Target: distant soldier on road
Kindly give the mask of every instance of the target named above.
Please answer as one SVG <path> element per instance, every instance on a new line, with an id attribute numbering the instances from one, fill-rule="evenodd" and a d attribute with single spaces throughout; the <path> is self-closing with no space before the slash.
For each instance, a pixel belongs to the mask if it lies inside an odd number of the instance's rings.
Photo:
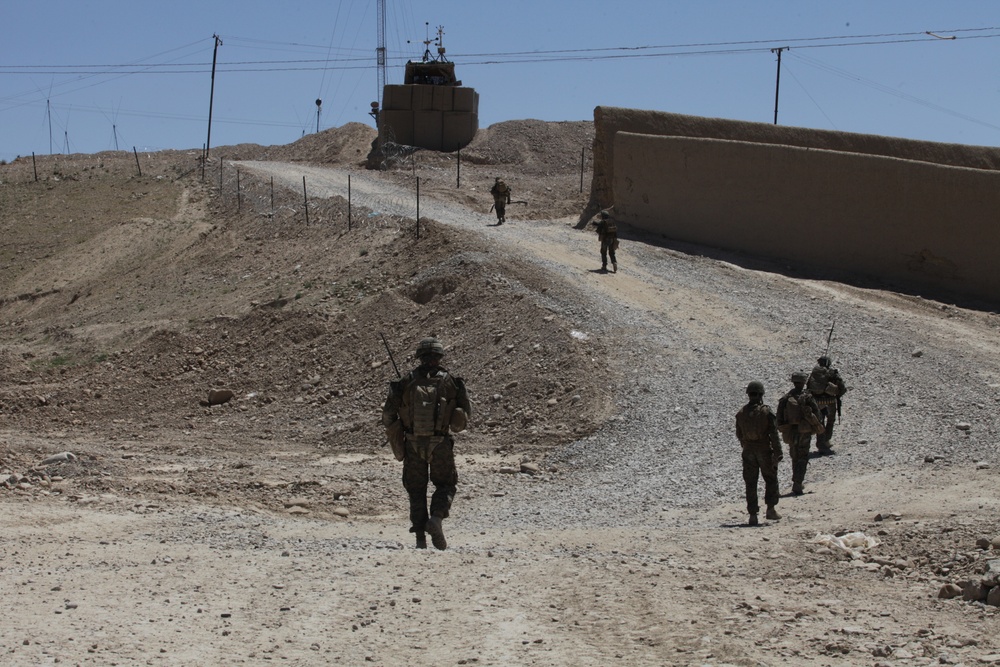
<path id="1" fill-rule="evenodd" d="M 430 533 L 434 547 L 443 551 L 447 546 L 442 523 L 449 515 L 458 480 L 453 449 L 454 441 L 450 433 L 464 430 L 471 412 L 471 405 L 463 380 L 450 374 L 440 363 L 444 355 L 444 346 L 433 337 L 420 340 L 415 353 L 420 365 L 390 385 L 390 390 L 383 407 L 382 419 L 389 442 L 397 459 L 403 461 L 403 485 L 409 496 L 411 532 L 416 534 L 416 548 L 426 549 L 426 533 Z M 427 498 L 428 481 L 435 485 L 428 512 Z"/>
<path id="2" fill-rule="evenodd" d="M 775 507 L 779 501 L 780 494 L 777 473 L 778 464 L 783 458 L 782 449 L 776 425 L 776 417 L 769 406 L 763 403 L 764 387 L 761 382 L 753 381 L 748 384 L 746 391 L 749 401 L 736 415 L 736 435 L 742 447 L 742 457 L 743 477 L 746 489 L 746 505 L 749 516 L 748 524 L 753 527 L 759 524 L 758 481 L 760 476 L 764 477 L 765 489 L 766 519 L 777 520 L 781 518 Z"/>
<path id="3" fill-rule="evenodd" d="M 617 226 L 610 214 L 607 210 L 602 210 L 596 228 L 597 233 L 601 244 L 600 248 L 602 263 L 601 271 L 606 271 L 609 254 L 611 260 L 613 271 L 617 273 L 617 264 L 615 252 L 618 247 Z"/>
<path id="4" fill-rule="evenodd" d="M 831 441 L 835 423 L 840 414 L 841 398 L 847 391 L 847 387 L 836 368 L 831 367 L 831 358 L 825 355 L 818 358 L 817 364 L 812 371 L 807 382 L 807 387 L 819 407 L 822 416 L 825 422 L 824 432 L 817 435 L 817 449 L 823 453 L 832 453 Z"/>
<path id="5" fill-rule="evenodd" d="M 505 223 L 505 208 L 507 204 L 511 203 L 511 189 L 500 177 L 496 177 L 495 182 L 490 191 L 494 200 L 494 206 L 499 225 Z"/>
<path id="6" fill-rule="evenodd" d="M 792 374 L 790 379 L 793 384 L 793 389 L 784 395 L 779 401 L 777 409 L 777 425 L 783 439 L 789 446 L 789 452 L 792 465 L 792 495 L 802 495 L 804 491 L 804 480 L 808 465 L 808 459 L 812 435 L 823 431 L 823 425 L 820 419 L 820 410 L 812 396 L 805 388 L 808 376 L 805 372 L 797 371 Z"/>

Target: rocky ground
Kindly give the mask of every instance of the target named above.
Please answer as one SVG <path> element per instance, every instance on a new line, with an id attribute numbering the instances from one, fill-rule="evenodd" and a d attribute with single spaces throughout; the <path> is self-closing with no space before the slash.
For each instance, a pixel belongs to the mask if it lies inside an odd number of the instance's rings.
<path id="1" fill-rule="evenodd" d="M 579 221 L 589 194 L 579 181 L 593 135 L 592 124 L 519 121 L 486 128 L 462 154 L 399 153 L 380 171 L 363 170 L 374 132 L 352 124 L 279 147 L 224 146 L 203 166 L 191 152 L 57 156 L 0 165 L 0 470 L 2 507 L 0 647 L 6 664 L 240 664 L 837 665 L 1000 664 L 998 428 L 1000 316 L 899 293 L 818 279 L 800 267 L 671 243 L 623 229 L 618 274 L 600 273 L 595 233 Z M 377 425 L 387 382 L 396 375 L 380 334 L 389 342 L 400 370 L 411 366 L 415 342 L 433 333 L 447 344 L 446 365 L 467 380 L 476 409 L 469 430 L 458 437 L 460 487 L 443 552 L 412 549 L 399 474 Z M 850 386 L 832 455 L 811 460 L 805 496 L 781 498 L 782 520 L 748 529 L 733 424 L 747 381 L 761 379 L 773 406 L 793 369 L 810 369 L 834 325 L 830 352 Z M 496 227 L 487 191 L 496 175 L 515 190 L 507 224 Z M 791 485 L 787 455 L 779 473 L 784 491 Z"/>

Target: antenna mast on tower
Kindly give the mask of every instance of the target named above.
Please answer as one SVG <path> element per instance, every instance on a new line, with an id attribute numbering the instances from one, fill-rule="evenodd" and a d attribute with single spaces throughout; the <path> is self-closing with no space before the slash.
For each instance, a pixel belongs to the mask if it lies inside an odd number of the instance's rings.
<path id="1" fill-rule="evenodd" d="M 386 55 L 385 32 L 385 0 L 378 0 L 377 8 L 377 99 L 381 104 L 383 91 L 386 81 Z"/>

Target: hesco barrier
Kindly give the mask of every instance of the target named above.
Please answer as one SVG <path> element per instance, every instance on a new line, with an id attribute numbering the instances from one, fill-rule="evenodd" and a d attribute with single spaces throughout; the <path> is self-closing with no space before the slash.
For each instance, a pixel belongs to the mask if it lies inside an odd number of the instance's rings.
<path id="1" fill-rule="evenodd" d="M 1000 272 L 996 268 L 1000 236 L 1000 170 L 1000 149 L 771 126 L 762 124 L 599 107 L 595 112 L 595 167 L 591 209 L 613 205 L 616 217 L 624 223 L 672 239 L 791 262 L 798 266 L 849 273 L 889 281 L 919 292 L 946 293 L 1000 303 Z"/>

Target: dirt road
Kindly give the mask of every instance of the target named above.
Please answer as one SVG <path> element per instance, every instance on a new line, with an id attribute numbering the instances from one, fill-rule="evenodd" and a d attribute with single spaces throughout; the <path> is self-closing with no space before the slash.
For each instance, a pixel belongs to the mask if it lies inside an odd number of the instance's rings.
<path id="1" fill-rule="evenodd" d="M 260 507 L 211 504 L 198 495 L 140 499 L 111 493 L 76 494 L 72 499 L 14 491 L 2 497 L 0 645 L 5 665 L 262 665 L 843 665 L 1000 664 L 1000 608 L 936 596 L 945 583 L 972 580 L 999 552 L 977 546 L 977 539 L 1000 537 L 1000 488 L 996 409 L 1000 372 L 996 317 L 833 284 L 801 281 L 659 246 L 651 239 L 625 237 L 617 276 L 598 273 L 597 239 L 567 219 L 514 222 L 496 228 L 488 215 L 433 199 L 433 183 L 420 214 L 480 236 L 492 254 L 530 261 L 553 276 L 553 310 L 579 324 L 578 335 L 608 337 L 621 378 L 595 381 L 614 389 L 616 410 L 606 427 L 541 461 L 541 475 L 503 472 L 518 452 L 490 452 L 459 458 L 460 486 L 444 552 L 413 550 L 398 502 L 381 514 L 330 516 L 275 512 Z M 813 459 L 806 496 L 781 499 L 782 521 L 748 529 L 732 423 L 747 379 L 764 379 L 772 405 L 787 384 L 786 369 L 807 365 L 832 313 L 843 330 L 840 358 L 854 397 L 839 432 L 838 456 Z M 138 460 L 138 473 L 151 476 L 196 469 L 245 471 L 247 486 L 293 476 L 301 484 L 329 485 L 333 473 L 350 476 L 355 494 L 379 487 L 403 495 L 390 454 L 332 454 L 306 443 L 276 443 L 268 453 L 247 450 L 245 460 L 206 448 L 198 457 L 174 454 L 171 445 L 191 445 L 198 433 L 162 431 L 125 449 L 108 446 L 108 456 Z M 305 174 L 313 196 L 346 195 L 347 171 L 310 165 L 242 164 L 299 189 Z M 369 208 L 411 217 L 407 191 L 372 174 L 351 173 L 352 195 Z M 0 441 L 12 450 L 37 437 L 47 449 L 96 448 L 103 443 L 7 430 Z M 817 536 L 861 532 L 880 543 L 852 554 L 815 542 Z M 787 455 L 781 472 L 783 489 L 788 489 Z"/>

